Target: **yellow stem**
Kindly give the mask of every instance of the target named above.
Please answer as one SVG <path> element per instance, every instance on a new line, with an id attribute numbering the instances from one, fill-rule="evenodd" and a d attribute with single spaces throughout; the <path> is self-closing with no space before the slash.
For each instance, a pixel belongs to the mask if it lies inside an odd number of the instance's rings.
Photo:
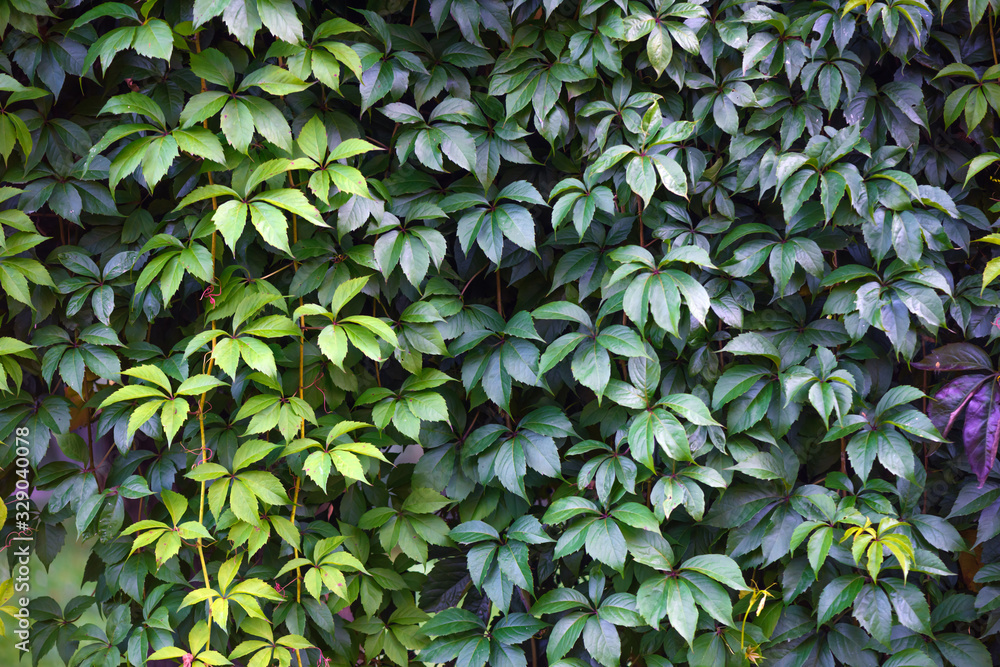
<path id="1" fill-rule="evenodd" d="M 200 437 L 201 463 L 207 462 L 207 450 L 204 419 L 204 409 L 206 394 L 200 396 L 198 413 Z M 197 546 L 203 574 L 205 588 L 210 589 L 209 576 L 204 555 L 203 540 L 200 536 L 197 541 Z M 206 481 L 202 481 L 200 485 L 199 504 L 199 523 L 204 525 L 206 493 Z M 212 624 L 211 606 L 209 606 L 208 624 L 210 629 Z M 210 358 L 207 373 L 211 373 L 214 360 Z M 212 343 L 214 353 L 214 339 Z M 213 273 L 214 271 L 214 260 L 213 262 Z M 216 327 L 213 322 L 213 329 Z"/>
<path id="2" fill-rule="evenodd" d="M 199 399 L 198 417 L 199 421 L 201 463 L 207 462 L 207 449 L 204 419 L 204 408 L 207 394 L 202 393 Z M 205 589 L 211 589 L 210 580 L 204 553 L 203 540 L 200 536 L 197 540 L 197 547 L 202 570 Z M 202 481 L 200 485 L 199 502 L 199 523 L 204 525 L 206 493 L 206 481 Z M 211 239 L 211 256 L 212 262 L 210 287 L 215 281 L 215 272 L 216 234 L 214 230 Z M 211 635 L 212 619 L 211 604 L 208 605 L 208 628 Z M 207 374 L 211 374 L 215 358 L 210 357 L 207 369 Z M 195 39 L 196 52 L 201 53 L 200 40 L 196 34 Z M 212 196 L 211 203 L 213 211 L 217 210 L 218 206 L 216 198 Z M 205 80 L 200 79 L 202 93 L 208 89 Z M 212 174 L 208 173 L 209 184 L 213 183 Z M 213 338 L 212 349 L 214 354 L 215 342 Z M 207 130 L 207 118 L 203 125 Z M 211 328 L 215 329 L 214 321 Z"/>
<path id="3" fill-rule="evenodd" d="M 259 280 L 265 280 L 283 271 L 293 265 L 285 265 L 274 271 L 260 278 Z"/>

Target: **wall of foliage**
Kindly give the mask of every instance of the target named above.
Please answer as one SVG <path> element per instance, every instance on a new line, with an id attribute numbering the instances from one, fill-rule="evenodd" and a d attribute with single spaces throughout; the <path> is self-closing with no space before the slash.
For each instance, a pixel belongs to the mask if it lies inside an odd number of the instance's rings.
<path id="1" fill-rule="evenodd" d="M 67 522 L 95 545 L 83 576 L 97 592 L 69 601 L 34 598 L 31 660 L 51 653 L 74 667 L 133 665 L 333 666 L 443 664 L 465 667 L 983 666 L 1000 663 L 1000 475 L 994 465 L 1000 433 L 1000 373 L 995 362 L 1000 260 L 991 261 L 1000 99 L 994 0 L 795 0 L 786 3 L 642 0 L 371 0 L 369 4 L 299 0 L 0 1 L 0 289 L 0 460 L 3 497 L 14 497 L 19 442 L 31 467 L 33 548 L 47 566 L 65 543 Z M 0 585 L 1 611 L 11 610 L 11 581 Z M 77 622 L 95 608 L 106 624 Z"/>

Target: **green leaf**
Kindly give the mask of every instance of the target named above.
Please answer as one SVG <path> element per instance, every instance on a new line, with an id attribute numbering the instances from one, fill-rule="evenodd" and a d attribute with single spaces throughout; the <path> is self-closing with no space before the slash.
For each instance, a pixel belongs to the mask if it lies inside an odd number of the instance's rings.
<path id="1" fill-rule="evenodd" d="M 161 421 L 167 438 L 168 445 L 170 443 L 187 418 L 190 406 L 186 400 L 182 398 L 177 398 L 170 400 L 162 401 Z"/>
<path id="2" fill-rule="evenodd" d="M 173 50 L 173 32 L 170 27 L 165 21 L 158 19 L 149 19 L 145 24 L 138 26 L 135 30 L 135 35 L 132 47 L 141 55 L 152 58 L 159 58 L 169 61 Z"/>
<path id="3" fill-rule="evenodd" d="M 216 136 L 203 128 L 192 128 L 187 130 L 174 130 L 172 135 L 179 149 L 196 156 L 220 163 L 226 163 L 225 155 L 221 144 Z"/>
<path id="4" fill-rule="evenodd" d="M 569 613 L 557 621 L 554 626 L 546 650 L 546 655 L 551 664 L 559 660 L 571 650 L 580 637 L 587 623 L 596 617 L 581 612 Z M 600 638 L 595 631 L 594 639 L 599 640 Z M 597 627 L 598 632 L 603 628 Z"/>
<path id="5" fill-rule="evenodd" d="M 99 113 L 104 114 L 120 114 L 133 113 L 143 115 L 156 122 L 162 128 L 166 128 L 166 121 L 163 111 L 157 103 L 145 95 L 133 92 L 113 97 L 106 103 Z"/>
<path id="6" fill-rule="evenodd" d="M 914 648 L 908 648 L 897 652 L 883 664 L 887 667 L 933 667 L 936 663 L 924 653 L 918 649 Z"/>
<path id="7" fill-rule="evenodd" d="M 625 539 L 615 520 L 608 518 L 595 520 L 588 529 L 585 544 L 587 553 L 592 557 L 619 571 L 624 567 L 626 548 Z"/>
<path id="8" fill-rule="evenodd" d="M 823 526 L 812 534 L 808 542 L 807 551 L 809 562 L 814 572 L 818 574 L 831 548 L 833 539 L 833 529 L 829 526 Z"/>
<path id="9" fill-rule="evenodd" d="M 692 591 L 686 580 L 675 578 L 668 578 L 665 583 L 665 596 L 664 605 L 668 622 L 686 641 L 690 646 L 693 641 L 698 619 L 698 612 L 695 606 L 695 599 Z"/>
<path id="10" fill-rule="evenodd" d="M 266 65 L 245 76 L 237 91 L 244 91 L 256 86 L 268 93 L 278 96 L 287 95 L 305 90 L 309 85 L 282 68 L 272 65 Z M 283 0 L 269 0 L 277 4 L 281 4 Z M 292 29 L 293 25 L 288 27 Z"/>
<path id="11" fill-rule="evenodd" d="M 215 226 L 221 234 L 227 246 L 231 249 L 235 249 L 236 244 L 242 234 L 246 224 L 249 207 L 240 201 L 228 201 L 219 206 L 212 219 Z"/>
<path id="12" fill-rule="evenodd" d="M 125 4 L 114 2 L 105 2 L 86 12 L 74 21 L 69 30 L 75 30 L 81 26 L 102 17 L 127 18 L 136 21 L 140 20 L 138 16 L 132 8 Z"/>
<path id="13" fill-rule="evenodd" d="M 621 653 L 621 642 L 615 626 L 609 622 L 595 617 L 590 617 L 586 622 L 583 628 L 583 636 L 584 646 L 590 655 L 603 667 L 617 667 Z"/>
<path id="14" fill-rule="evenodd" d="M 254 201 L 247 206 L 252 224 L 261 235 L 265 242 L 291 255 L 288 243 L 287 222 L 283 213 L 278 209 L 268 204 Z"/>
<path id="15" fill-rule="evenodd" d="M 229 503 L 229 507 L 237 518 L 253 525 L 259 524 L 259 506 L 255 495 L 248 485 L 239 479 L 233 480 Z"/>
<path id="16" fill-rule="evenodd" d="M 611 364 L 610 357 L 606 349 L 598 345 L 596 341 L 590 341 L 578 346 L 571 366 L 574 377 L 583 385 L 595 391 L 600 399 L 608 383 L 611 375 Z"/>
<path id="17" fill-rule="evenodd" d="M 976 156 L 968 163 L 968 167 L 963 185 L 963 188 L 967 187 L 970 180 L 976 175 L 988 167 L 1000 160 L 1000 154 L 991 152 Z"/>
<path id="18" fill-rule="evenodd" d="M 861 591 L 864 582 L 862 578 L 852 575 L 846 575 L 836 578 L 824 588 L 820 595 L 818 607 L 817 627 L 821 626 L 838 614 L 851 606 Z"/>
<path id="19" fill-rule="evenodd" d="M 657 22 L 650 31 L 647 43 L 646 53 L 650 63 L 659 77 L 666 70 L 669 65 L 673 55 L 672 40 L 666 27 Z"/>
<path id="20" fill-rule="evenodd" d="M 626 181 L 635 193 L 648 205 L 654 193 L 656 185 L 656 171 L 653 165 L 653 159 L 648 156 L 638 156 L 629 161 L 626 170 Z"/>
<path id="21" fill-rule="evenodd" d="M 291 0 L 258 0 L 257 9 L 261 21 L 265 27 L 282 40 L 294 44 L 299 42 L 303 37 L 303 30 L 302 25 L 297 16 L 295 7 Z"/>
<path id="22" fill-rule="evenodd" d="M 689 422 L 701 426 L 719 426 L 720 424 L 712 418 L 708 408 L 701 399 L 689 394 L 670 394 L 661 399 L 660 404 L 670 409 Z"/>
<path id="23" fill-rule="evenodd" d="M 232 99 L 227 102 L 222 110 L 220 122 L 222 131 L 228 142 L 238 151 L 245 154 L 253 137 L 255 123 L 255 119 L 248 104 L 243 99 Z M 187 122 L 197 122 L 196 119 L 205 112 L 215 108 L 214 99 L 206 99 L 200 113 L 194 108 L 188 118 Z M 210 115 L 215 115 L 213 111 Z"/>
<path id="24" fill-rule="evenodd" d="M 169 393 L 171 389 L 170 381 L 164 372 L 156 366 L 149 364 L 145 364 L 123 371 L 123 374 L 153 383 Z"/>
<path id="25" fill-rule="evenodd" d="M 415 488 L 409 494 L 403 504 L 402 509 L 409 512 L 420 514 L 435 512 L 449 505 L 452 501 L 436 491 L 428 488 Z"/>
<path id="26" fill-rule="evenodd" d="M 781 356 L 777 349 L 772 342 L 762 335 L 757 333 L 746 333 L 736 336 L 721 350 L 736 355 L 761 356 L 770 360 L 777 366 L 781 365 Z"/>

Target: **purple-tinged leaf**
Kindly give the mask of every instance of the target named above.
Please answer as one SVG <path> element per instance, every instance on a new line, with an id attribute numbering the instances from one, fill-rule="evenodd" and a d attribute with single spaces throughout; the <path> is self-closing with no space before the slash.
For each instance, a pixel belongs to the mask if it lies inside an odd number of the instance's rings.
<path id="1" fill-rule="evenodd" d="M 935 396 L 928 409 L 928 415 L 935 426 L 943 437 L 947 438 L 950 430 L 970 399 L 974 391 L 992 376 L 976 374 L 961 376 L 947 383 Z"/>
<path id="2" fill-rule="evenodd" d="M 966 408 L 963 438 L 967 458 L 981 489 L 996 457 L 998 442 L 1000 442 L 1000 393 L 996 382 L 991 381 L 977 389 L 970 399 Z"/>
<path id="3" fill-rule="evenodd" d="M 978 346 L 963 342 L 945 345 L 937 348 L 920 361 L 912 364 L 917 369 L 941 372 L 949 371 L 993 370 L 993 364 L 989 355 Z"/>

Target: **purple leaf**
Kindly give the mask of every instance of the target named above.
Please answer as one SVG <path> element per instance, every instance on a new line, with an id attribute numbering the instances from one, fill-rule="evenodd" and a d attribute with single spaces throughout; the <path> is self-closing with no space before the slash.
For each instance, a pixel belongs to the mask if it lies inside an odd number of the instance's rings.
<path id="1" fill-rule="evenodd" d="M 961 376 L 949 382 L 940 389 L 929 406 L 928 415 L 935 426 L 943 437 L 947 438 L 948 434 L 973 391 L 992 376 L 976 374 Z"/>
<path id="2" fill-rule="evenodd" d="M 993 365 L 990 356 L 978 346 L 963 342 L 945 345 L 937 348 L 920 361 L 912 364 L 917 369 L 942 372 L 951 371 L 983 370 L 992 371 Z"/>
<path id="3" fill-rule="evenodd" d="M 963 436 L 964 445 L 968 461 L 979 482 L 979 488 L 983 486 L 996 458 L 998 443 L 1000 439 L 1000 393 L 996 382 L 991 381 L 977 389 L 969 401 L 966 409 Z"/>

